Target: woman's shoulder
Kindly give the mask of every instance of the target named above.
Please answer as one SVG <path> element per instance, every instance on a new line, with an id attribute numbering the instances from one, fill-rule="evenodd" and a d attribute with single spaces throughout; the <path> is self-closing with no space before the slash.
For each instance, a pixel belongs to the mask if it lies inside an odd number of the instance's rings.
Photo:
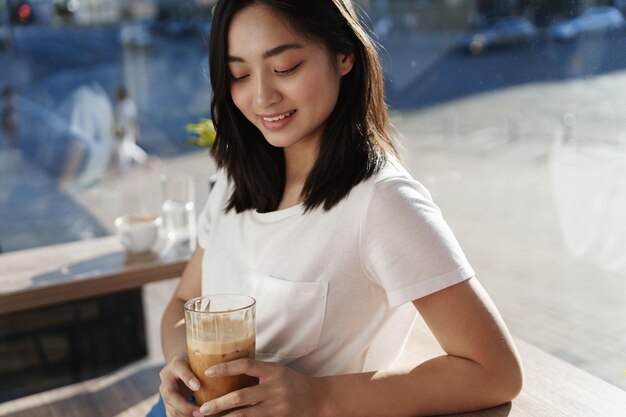
<path id="1" fill-rule="evenodd" d="M 402 162 L 395 157 L 390 155 L 387 158 L 386 162 L 382 168 L 377 172 L 373 178 L 375 184 L 386 180 L 393 179 L 413 179 L 412 175 L 409 172 Z"/>
<path id="2" fill-rule="evenodd" d="M 432 198 L 428 190 L 418 181 L 414 178 L 403 164 L 398 159 L 390 156 L 383 168 L 370 179 L 368 186 L 371 199 L 381 200 L 382 199 L 386 201 L 390 204 L 394 204 L 398 199 L 402 199 L 420 197 L 431 202 Z"/>

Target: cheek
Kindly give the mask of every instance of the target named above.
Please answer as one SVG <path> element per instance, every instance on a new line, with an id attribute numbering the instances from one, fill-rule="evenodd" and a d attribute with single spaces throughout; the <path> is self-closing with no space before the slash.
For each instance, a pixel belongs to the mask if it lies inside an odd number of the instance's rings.
<path id="1" fill-rule="evenodd" d="M 301 80 L 298 90 L 298 95 L 304 99 L 314 99 L 317 101 L 325 103 L 329 101 L 335 101 L 338 95 L 340 78 L 328 68 L 323 66 L 320 66 L 319 70 L 311 72 L 308 76 Z"/>
<path id="2" fill-rule="evenodd" d="M 243 114 L 247 116 L 247 107 L 246 105 L 247 101 L 247 97 L 245 89 L 241 86 L 233 85 L 230 89 L 231 97 L 235 105 Z"/>

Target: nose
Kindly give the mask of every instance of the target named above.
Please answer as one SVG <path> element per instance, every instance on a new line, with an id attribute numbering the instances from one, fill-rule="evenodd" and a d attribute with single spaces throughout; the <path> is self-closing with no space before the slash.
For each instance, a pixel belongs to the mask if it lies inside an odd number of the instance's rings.
<path id="1" fill-rule="evenodd" d="M 281 98 L 281 94 L 271 80 L 267 79 L 267 77 L 259 77 L 256 87 L 256 92 L 255 101 L 257 106 L 261 108 L 266 108 L 271 106 L 279 102 Z"/>

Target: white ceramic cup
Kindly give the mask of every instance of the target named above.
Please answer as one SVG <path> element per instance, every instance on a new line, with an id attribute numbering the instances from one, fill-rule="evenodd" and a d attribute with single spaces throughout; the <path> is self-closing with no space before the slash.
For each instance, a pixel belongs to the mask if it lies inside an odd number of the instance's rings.
<path id="1" fill-rule="evenodd" d="M 159 229 L 162 223 L 162 217 L 150 214 L 131 214 L 119 217 L 114 222 L 120 241 L 129 252 L 136 253 L 147 252 L 154 246 L 158 239 L 159 235 Z"/>

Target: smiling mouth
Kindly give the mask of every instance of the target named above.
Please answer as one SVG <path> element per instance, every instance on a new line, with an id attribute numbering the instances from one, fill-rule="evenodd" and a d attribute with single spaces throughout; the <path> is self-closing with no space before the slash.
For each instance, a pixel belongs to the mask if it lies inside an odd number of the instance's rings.
<path id="1" fill-rule="evenodd" d="M 291 110 L 293 111 L 290 111 L 281 115 L 272 117 L 262 117 L 263 120 L 269 122 L 274 122 L 279 121 L 291 116 L 292 115 L 297 111 L 295 110 Z"/>

